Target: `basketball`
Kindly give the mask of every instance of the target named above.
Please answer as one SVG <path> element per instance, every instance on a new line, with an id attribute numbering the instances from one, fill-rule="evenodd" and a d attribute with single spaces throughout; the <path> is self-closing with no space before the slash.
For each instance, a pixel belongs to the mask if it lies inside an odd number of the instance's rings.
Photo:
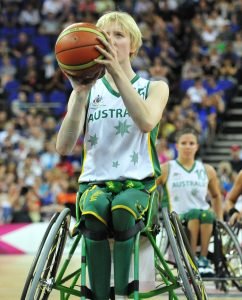
<path id="1" fill-rule="evenodd" d="M 56 42 L 55 47 L 55 54 L 57 62 L 60 68 L 67 74 L 82 80 L 85 83 L 91 81 L 98 76 L 99 77 L 103 76 L 105 67 L 102 65 L 95 62 L 94 59 L 101 59 L 104 57 L 100 53 L 94 46 L 98 45 L 103 48 L 103 44 L 97 39 L 98 36 L 104 39 L 106 38 L 101 31 L 93 24 L 89 23 L 74 23 L 63 30 L 59 35 Z"/>

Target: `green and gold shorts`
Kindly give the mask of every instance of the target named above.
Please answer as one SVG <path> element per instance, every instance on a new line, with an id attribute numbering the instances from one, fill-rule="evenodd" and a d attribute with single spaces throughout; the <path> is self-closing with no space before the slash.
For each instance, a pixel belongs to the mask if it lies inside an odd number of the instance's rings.
<path id="1" fill-rule="evenodd" d="M 150 192 L 156 188 L 154 180 L 151 182 L 146 182 L 130 180 L 126 180 L 125 182 L 111 181 L 106 182 L 103 184 L 80 184 L 79 188 L 79 192 L 81 195 L 79 202 L 79 206 L 81 211 L 82 216 L 89 215 L 93 215 L 99 220 L 107 226 L 111 219 L 111 215 L 112 211 L 119 209 L 123 209 L 128 211 L 134 216 L 135 220 L 139 220 L 145 213 L 148 209 L 149 205 Z"/>

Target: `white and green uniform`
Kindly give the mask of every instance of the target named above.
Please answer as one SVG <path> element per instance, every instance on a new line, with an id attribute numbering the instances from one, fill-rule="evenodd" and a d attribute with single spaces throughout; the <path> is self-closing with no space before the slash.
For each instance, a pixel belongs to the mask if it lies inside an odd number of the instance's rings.
<path id="1" fill-rule="evenodd" d="M 208 188 L 208 178 L 207 173 L 202 162 L 198 161 L 195 161 L 193 166 L 190 170 L 186 170 L 177 160 L 173 160 L 168 162 L 168 176 L 167 180 L 165 184 L 165 194 L 171 206 L 171 210 L 176 212 L 179 214 L 183 214 L 193 209 L 205 210 L 209 209 L 209 205 L 206 199 Z"/>
<path id="2" fill-rule="evenodd" d="M 158 131 L 158 125 L 149 133 L 142 133 L 129 115 L 127 110 L 119 93 L 115 92 L 103 76 L 91 89 L 86 117 L 82 172 L 79 178 L 81 196 L 80 201 L 81 217 L 80 224 L 84 224 L 89 237 L 85 232 L 87 253 L 89 255 L 88 264 L 89 276 L 91 289 L 95 299 L 110 299 L 110 283 L 111 257 L 109 244 L 105 235 L 107 228 L 112 231 L 115 240 L 113 254 L 115 295 L 128 295 L 129 268 L 133 250 L 134 234 L 125 237 L 125 240 L 119 240 L 118 233 L 126 233 L 133 232 L 142 216 L 148 209 L 150 193 L 155 186 L 155 178 L 160 175 L 160 167 L 155 147 L 155 142 Z M 147 97 L 150 82 L 135 75 L 131 83 L 144 101 Z M 96 241 L 94 236 L 103 234 L 101 240 Z M 102 260 L 98 259 L 102 252 Z M 147 182 L 152 182 L 151 187 Z"/>
<path id="3" fill-rule="evenodd" d="M 159 165 L 155 149 L 155 142 L 158 131 L 158 125 L 149 133 L 143 133 L 137 126 L 129 115 L 127 110 L 119 93 L 113 90 L 104 76 L 96 82 L 91 91 L 89 99 L 89 104 L 87 112 L 84 144 L 83 163 L 81 174 L 79 178 L 79 183 L 86 182 L 104 182 L 108 180 L 113 180 L 122 181 L 129 179 L 141 180 L 159 175 Z M 144 100 L 146 99 L 150 81 L 143 79 L 136 75 L 131 82 L 133 86 Z"/>

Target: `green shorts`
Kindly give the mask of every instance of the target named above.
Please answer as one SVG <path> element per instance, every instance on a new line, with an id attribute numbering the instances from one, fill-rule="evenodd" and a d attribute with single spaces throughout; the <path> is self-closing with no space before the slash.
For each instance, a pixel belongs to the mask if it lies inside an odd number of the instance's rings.
<path id="1" fill-rule="evenodd" d="M 81 195 L 79 202 L 79 206 L 81 211 L 81 216 L 89 215 L 93 215 L 108 227 L 109 222 L 110 224 L 112 211 L 119 209 L 123 209 L 128 211 L 134 216 L 135 220 L 139 220 L 145 213 L 148 210 L 149 204 L 150 193 L 153 189 L 150 185 L 148 190 L 147 185 L 143 183 L 144 182 L 127 180 L 125 183 L 119 182 L 111 181 L 104 184 L 80 184 L 79 191 Z"/>
<path id="2" fill-rule="evenodd" d="M 179 216 L 181 220 L 187 222 L 194 219 L 198 219 L 199 220 L 201 224 L 213 224 L 213 223 L 215 219 L 215 214 L 210 210 L 203 210 L 197 209 L 193 209 L 188 212 L 183 214 L 179 214 L 181 215 Z"/>

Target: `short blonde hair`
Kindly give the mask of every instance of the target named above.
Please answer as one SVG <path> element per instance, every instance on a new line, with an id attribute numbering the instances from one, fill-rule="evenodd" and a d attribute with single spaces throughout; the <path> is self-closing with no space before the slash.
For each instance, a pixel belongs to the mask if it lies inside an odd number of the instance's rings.
<path id="1" fill-rule="evenodd" d="M 124 32 L 129 34 L 130 36 L 131 45 L 130 45 L 133 50 L 134 48 L 134 53 L 131 54 L 131 58 L 132 58 L 137 55 L 138 51 L 142 44 L 142 35 L 140 30 L 137 24 L 133 18 L 132 16 L 125 12 L 121 12 L 115 11 L 113 12 L 108 12 L 99 18 L 96 25 L 101 29 L 105 26 L 111 24 L 109 23 L 117 22 L 121 27 Z"/>

